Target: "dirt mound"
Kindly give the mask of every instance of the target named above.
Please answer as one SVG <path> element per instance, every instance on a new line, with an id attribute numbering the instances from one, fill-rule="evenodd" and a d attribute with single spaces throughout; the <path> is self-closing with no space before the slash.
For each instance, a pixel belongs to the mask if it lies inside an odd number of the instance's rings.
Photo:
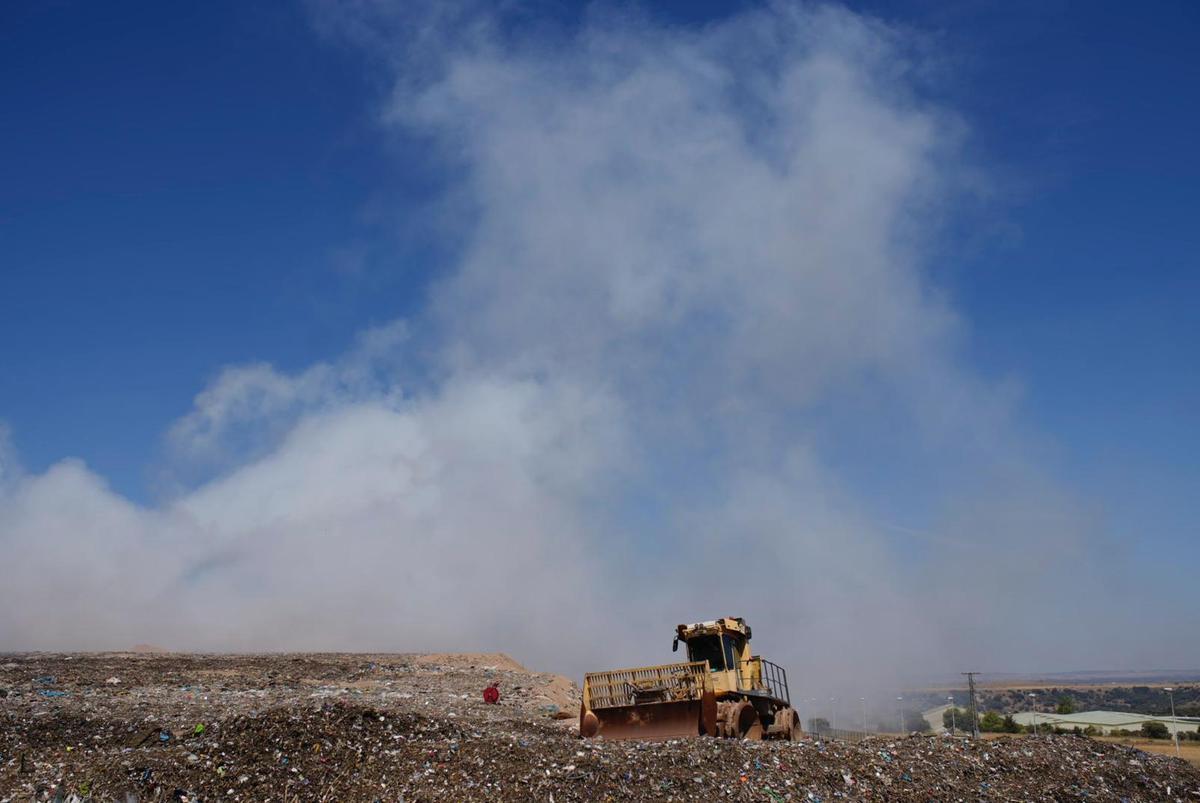
<path id="1" fill-rule="evenodd" d="M 500 669 L 518 672 L 529 672 L 526 668 L 504 653 L 428 653 L 414 656 L 412 660 L 419 665 L 427 665 L 466 668 Z"/>

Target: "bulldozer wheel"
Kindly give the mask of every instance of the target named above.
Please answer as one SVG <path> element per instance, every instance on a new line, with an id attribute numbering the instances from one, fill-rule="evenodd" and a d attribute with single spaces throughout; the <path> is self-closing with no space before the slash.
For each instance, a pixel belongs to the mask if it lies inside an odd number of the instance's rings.
<path id="1" fill-rule="evenodd" d="M 722 701 L 718 703 L 718 709 L 717 730 L 715 735 L 722 738 L 733 738 L 735 735 L 735 729 L 733 715 L 734 709 L 737 703 L 733 701 Z"/>
<path id="2" fill-rule="evenodd" d="M 779 712 L 779 716 L 784 718 L 785 726 L 782 732 L 782 739 L 789 741 L 799 741 L 802 737 L 802 730 L 797 712 L 792 708 L 788 707 Z"/>
<path id="3" fill-rule="evenodd" d="M 736 704 L 729 720 L 734 725 L 734 737 L 752 741 L 761 741 L 763 736 L 763 731 L 760 719 L 754 706 L 748 700 L 742 700 Z"/>

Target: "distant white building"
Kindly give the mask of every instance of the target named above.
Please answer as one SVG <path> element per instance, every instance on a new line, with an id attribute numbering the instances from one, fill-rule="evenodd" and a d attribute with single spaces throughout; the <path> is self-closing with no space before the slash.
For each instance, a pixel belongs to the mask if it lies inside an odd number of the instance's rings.
<path id="1" fill-rule="evenodd" d="M 1031 725 L 1036 721 L 1039 726 L 1047 725 L 1068 729 L 1093 727 L 1107 733 L 1113 730 L 1140 730 L 1143 724 L 1149 722 L 1162 722 L 1173 734 L 1176 729 L 1176 724 L 1171 717 L 1112 711 L 1092 711 L 1067 714 L 1055 714 L 1027 711 L 1014 714 L 1014 719 L 1023 726 Z M 1195 732 L 1200 725 L 1200 718 L 1190 717 L 1176 717 L 1177 727 L 1180 732 Z"/>

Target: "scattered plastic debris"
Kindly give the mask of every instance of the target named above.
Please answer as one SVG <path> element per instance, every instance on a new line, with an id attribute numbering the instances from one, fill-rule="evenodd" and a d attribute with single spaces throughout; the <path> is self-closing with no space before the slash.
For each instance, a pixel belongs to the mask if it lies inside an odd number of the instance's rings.
<path id="1" fill-rule="evenodd" d="M 782 801 L 1117 800 L 1200 800 L 1200 771 L 1178 760 L 1076 736 L 1008 737 L 984 742 L 941 736 L 871 739 L 855 744 L 833 740 L 758 743 L 695 739 L 648 743 L 577 739 L 572 720 L 554 721 L 547 711 L 578 711 L 578 689 L 557 676 L 531 673 L 488 657 L 488 666 L 425 656 L 137 656 L 76 656 L 68 666 L 60 656 L 22 656 L 0 672 L 0 687 L 27 689 L 31 677 L 53 673 L 65 697 L 52 703 L 39 694 L 11 695 L 0 707 L 0 800 L 180 801 L 343 800 L 384 801 L 582 801 L 671 800 Z M 478 689 L 505 687 L 505 705 L 482 701 Z M 123 680 L 119 686 L 104 681 L 115 669 Z"/>

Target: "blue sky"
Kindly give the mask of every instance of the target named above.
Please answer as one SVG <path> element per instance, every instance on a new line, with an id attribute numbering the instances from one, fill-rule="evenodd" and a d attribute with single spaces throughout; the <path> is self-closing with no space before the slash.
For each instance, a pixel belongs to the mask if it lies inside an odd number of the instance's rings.
<path id="1" fill-rule="evenodd" d="M 417 148 L 402 152 L 381 137 L 373 117 L 382 89 L 361 58 L 316 36 L 305 7 L 213 3 L 186 9 L 149 3 L 93 4 L 8 3 L 3 13 L 0 80 L 10 113 L 0 127 L 4 164 L 0 198 L 4 293 L 0 295 L 0 411 L 28 468 L 39 470 L 66 456 L 80 456 L 129 496 L 147 499 L 163 432 L 211 377 L 225 364 L 262 360 L 293 369 L 344 350 L 359 327 L 411 311 L 433 269 L 426 243 L 387 244 L 395 271 L 366 270 L 403 206 L 427 201 L 439 179 Z M 933 265 L 970 321 L 972 354 L 990 373 L 1019 379 L 1033 424 L 1056 437 L 1069 472 L 1132 496 L 1129 502 L 1185 539 L 1200 478 L 1197 363 L 1200 230 L 1200 110 L 1188 90 L 1200 80 L 1200 9 L 1190 2 L 1156 3 L 1136 14 L 1116 3 L 940 4 L 851 5 L 921 31 L 947 68 L 930 78 L 926 89 L 962 115 L 971 149 L 997 182 L 999 196 L 958 223 Z M 721 14 L 720 4 L 654 5 L 657 17 L 687 21 Z"/>
<path id="2" fill-rule="evenodd" d="M 149 505 L 159 498 L 165 434 L 225 366 L 264 362 L 290 374 L 346 353 L 362 330 L 419 313 L 456 247 L 420 222 L 455 176 L 419 135 L 397 134 L 379 123 L 391 81 L 370 56 L 317 31 L 310 6 L 289 4 L 7 3 L 0 12 L 0 153 L 0 415 L 26 470 L 38 474 L 65 457 L 80 457 L 121 496 Z M 1144 561 L 1195 559 L 1200 480 L 1200 362 L 1197 358 L 1200 232 L 1199 6 L 1189 2 L 1156 2 L 1135 10 L 1117 3 L 850 3 L 911 35 L 923 67 L 909 82 L 919 97 L 955 117 L 963 154 L 981 183 L 944 211 L 923 268 L 962 319 L 964 360 L 983 378 L 1018 389 L 1017 429 L 1036 435 L 1040 457 L 1060 481 L 1104 510 L 1104 528 Z M 700 26 L 729 16 L 725 3 L 647 5 L 646 14 L 666 27 Z M 904 481 L 872 473 L 856 445 L 846 473 L 883 494 L 903 495 Z M 587 12 L 554 10 L 552 24 L 572 27 Z M 531 10 L 511 24 L 535 27 L 538 14 Z"/>

